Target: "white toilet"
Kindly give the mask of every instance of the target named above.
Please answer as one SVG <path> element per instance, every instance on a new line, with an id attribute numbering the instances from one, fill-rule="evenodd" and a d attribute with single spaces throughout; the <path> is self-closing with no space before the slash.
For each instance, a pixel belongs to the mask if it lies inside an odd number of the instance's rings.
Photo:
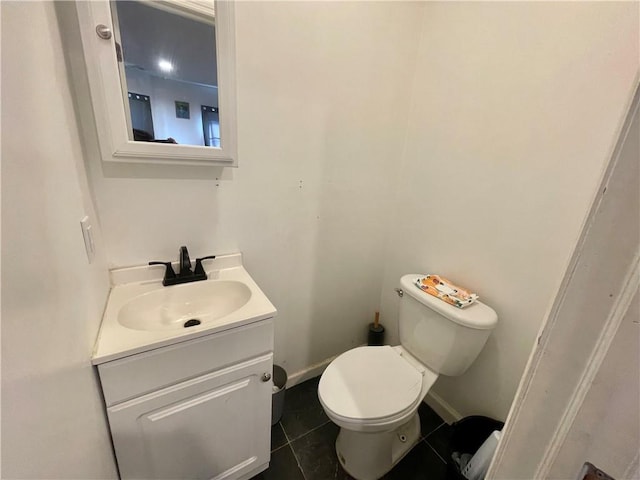
<path id="1" fill-rule="evenodd" d="M 491 331 L 497 325 L 497 313 L 492 309 L 478 301 L 462 310 L 422 291 L 413 282 L 424 275 L 410 274 L 401 278 L 399 321 L 400 346 L 358 347 L 343 353 L 330 363 L 319 381 L 318 396 L 327 416 L 341 428 L 336 443 L 337 456 L 345 471 L 358 480 L 377 480 L 390 470 L 420 440 L 420 425 L 417 409 L 439 375 L 456 376 L 465 372 L 481 351 Z"/>

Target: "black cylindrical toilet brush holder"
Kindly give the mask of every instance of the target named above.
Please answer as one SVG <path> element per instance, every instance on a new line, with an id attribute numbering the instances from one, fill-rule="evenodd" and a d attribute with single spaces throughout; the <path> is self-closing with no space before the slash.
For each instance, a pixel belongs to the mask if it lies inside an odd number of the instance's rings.
<path id="1" fill-rule="evenodd" d="M 376 312 L 374 322 L 369 324 L 368 339 L 368 346 L 380 346 L 384 345 L 384 336 L 385 330 L 383 326 L 379 322 L 379 312 Z"/>

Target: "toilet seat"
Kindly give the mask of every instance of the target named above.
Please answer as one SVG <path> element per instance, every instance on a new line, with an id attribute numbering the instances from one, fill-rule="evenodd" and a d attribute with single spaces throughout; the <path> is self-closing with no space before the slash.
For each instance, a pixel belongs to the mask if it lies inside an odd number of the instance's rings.
<path id="1" fill-rule="evenodd" d="M 402 418 L 413 411 L 418 403 L 422 400 L 423 376 L 421 372 L 407 361 L 395 350 L 389 346 L 380 347 L 358 347 L 341 354 L 326 369 L 321 378 L 318 389 L 319 400 L 331 416 L 345 424 L 362 423 L 382 424 Z"/>

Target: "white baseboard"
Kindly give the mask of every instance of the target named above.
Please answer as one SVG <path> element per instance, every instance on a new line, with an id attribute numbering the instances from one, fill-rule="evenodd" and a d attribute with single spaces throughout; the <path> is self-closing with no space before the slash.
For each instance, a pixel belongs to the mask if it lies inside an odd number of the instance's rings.
<path id="1" fill-rule="evenodd" d="M 441 397 L 430 390 L 423 401 L 430 407 L 448 424 L 454 423 L 464 417 L 460 413 Z"/>
<path id="2" fill-rule="evenodd" d="M 287 383 L 286 385 L 287 389 L 305 381 L 318 376 L 322 374 L 331 361 L 332 361 L 338 356 L 336 355 L 324 360 L 320 362 L 310 366 L 300 371 L 294 373 L 288 376 Z"/>

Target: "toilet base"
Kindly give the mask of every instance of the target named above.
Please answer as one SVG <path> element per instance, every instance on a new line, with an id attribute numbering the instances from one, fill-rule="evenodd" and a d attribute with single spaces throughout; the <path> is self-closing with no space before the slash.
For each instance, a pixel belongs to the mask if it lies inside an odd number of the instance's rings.
<path id="1" fill-rule="evenodd" d="M 357 480 L 378 480 L 394 467 L 419 441 L 420 435 L 420 423 L 417 411 L 408 421 L 393 430 L 372 433 L 358 432 L 341 428 L 336 441 L 336 451 L 339 461 L 346 472 Z"/>

